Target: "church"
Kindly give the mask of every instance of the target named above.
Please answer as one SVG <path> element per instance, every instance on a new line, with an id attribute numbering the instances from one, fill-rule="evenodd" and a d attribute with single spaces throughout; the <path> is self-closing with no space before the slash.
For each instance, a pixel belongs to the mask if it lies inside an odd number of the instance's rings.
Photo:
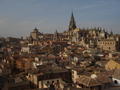
<path id="1" fill-rule="evenodd" d="M 39 31 L 36 27 L 30 34 L 30 37 L 29 37 L 31 41 L 38 42 L 45 41 L 60 42 L 64 42 L 62 41 L 66 42 L 78 44 L 87 48 L 98 48 L 104 50 L 114 51 L 119 50 L 119 46 L 120 36 L 118 36 L 114 35 L 112 31 L 109 33 L 103 28 L 99 27 L 89 28 L 90 29 L 86 28 L 88 29 L 83 28 L 82 30 L 82 28 L 78 28 L 76 24 L 76 22 L 74 16 L 72 11 L 71 16 L 69 23 L 68 30 L 63 31 L 65 32 L 60 33 L 56 30 L 54 34 L 44 34 L 40 32 Z"/>

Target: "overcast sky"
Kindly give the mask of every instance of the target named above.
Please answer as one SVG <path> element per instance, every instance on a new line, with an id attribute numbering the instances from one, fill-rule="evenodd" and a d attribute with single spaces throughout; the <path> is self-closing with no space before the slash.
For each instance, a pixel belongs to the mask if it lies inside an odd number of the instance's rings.
<path id="1" fill-rule="evenodd" d="M 35 27 L 39 28 L 40 32 L 48 33 L 52 33 L 53 32 L 57 29 L 60 33 L 61 32 L 68 29 L 69 19 L 70 21 L 71 12 L 73 11 L 77 25 L 77 26 L 81 28 L 86 27 L 91 27 L 100 26 L 105 28 L 109 31 L 113 30 L 113 32 L 118 33 L 120 33 L 120 0 L 0 0 L 0 36 L 18 36 L 16 37 L 24 36 L 28 36 L 29 34 L 34 28 Z"/>

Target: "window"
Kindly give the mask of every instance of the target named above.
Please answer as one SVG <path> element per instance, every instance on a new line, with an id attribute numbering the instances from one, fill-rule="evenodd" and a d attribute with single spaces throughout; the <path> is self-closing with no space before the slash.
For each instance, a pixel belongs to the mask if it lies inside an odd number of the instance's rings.
<path id="1" fill-rule="evenodd" d="M 116 80 L 113 82 L 116 84 L 118 84 L 118 81 Z"/>
<path id="2" fill-rule="evenodd" d="M 46 85 L 49 87 L 50 83 L 51 82 L 47 81 Z"/>
<path id="3" fill-rule="evenodd" d="M 54 82 L 55 81 L 52 81 L 52 85 Z"/>
<path id="4" fill-rule="evenodd" d="M 47 81 L 47 84 L 49 84 L 49 81 Z"/>
<path id="5" fill-rule="evenodd" d="M 56 81 L 59 82 L 59 80 Z"/>

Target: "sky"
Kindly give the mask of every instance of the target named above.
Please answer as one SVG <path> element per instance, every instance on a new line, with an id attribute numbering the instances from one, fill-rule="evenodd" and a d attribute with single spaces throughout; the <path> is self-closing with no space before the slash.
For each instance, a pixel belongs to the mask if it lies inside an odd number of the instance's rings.
<path id="1" fill-rule="evenodd" d="M 106 30 L 110 32 L 111 30 L 115 33 L 120 33 L 120 0 L 0 0 L 0 36 L 6 37 L 9 36 L 21 37 L 22 36 L 29 36 L 30 32 L 36 27 L 38 28 L 40 32 L 47 33 L 52 33 L 56 31 L 57 28 L 58 32 L 62 32 L 68 29 L 68 25 L 70 20 L 71 14 L 73 11 L 77 26 L 77 27 L 82 28 L 98 27 L 102 27 L 106 29 Z"/>

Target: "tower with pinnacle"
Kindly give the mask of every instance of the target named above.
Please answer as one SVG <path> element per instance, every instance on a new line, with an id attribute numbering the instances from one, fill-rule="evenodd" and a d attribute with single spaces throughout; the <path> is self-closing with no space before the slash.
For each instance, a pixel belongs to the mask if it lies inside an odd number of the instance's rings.
<path id="1" fill-rule="evenodd" d="M 69 30 L 73 30 L 77 28 L 76 25 L 76 24 L 73 13 L 72 11 L 71 18 L 69 24 Z"/>

